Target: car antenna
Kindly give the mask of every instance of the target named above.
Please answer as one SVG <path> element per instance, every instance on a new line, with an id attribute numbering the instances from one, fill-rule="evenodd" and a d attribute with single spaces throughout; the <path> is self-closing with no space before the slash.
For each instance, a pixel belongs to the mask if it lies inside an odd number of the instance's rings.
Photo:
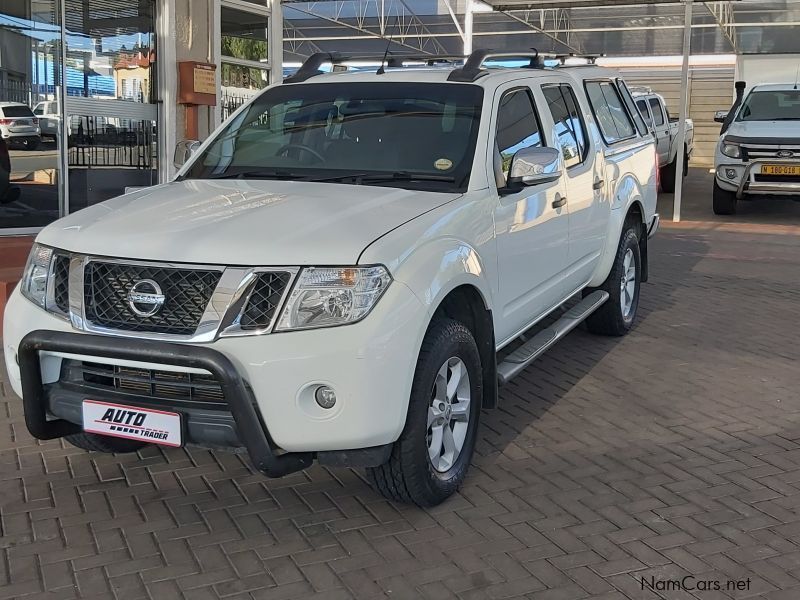
<path id="1" fill-rule="evenodd" d="M 394 29 L 396 29 L 399 20 L 399 16 L 396 16 L 395 23 L 392 32 L 389 37 L 385 51 L 380 66 L 376 72 L 376 75 L 381 75 L 385 73 L 385 69 L 384 66 L 386 62 L 389 51 L 389 49 L 393 39 Z"/>
<path id="2" fill-rule="evenodd" d="M 800 82 L 800 65 L 798 65 L 798 67 L 795 82 L 793 90 L 798 90 L 798 85 Z"/>

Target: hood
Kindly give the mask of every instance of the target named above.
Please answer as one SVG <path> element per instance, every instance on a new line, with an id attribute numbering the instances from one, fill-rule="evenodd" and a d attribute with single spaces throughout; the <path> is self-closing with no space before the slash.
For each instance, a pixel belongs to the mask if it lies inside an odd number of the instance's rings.
<path id="1" fill-rule="evenodd" d="M 39 242 L 72 252 L 132 259 L 209 264 L 273 266 L 355 264 L 364 248 L 380 236 L 410 220 L 461 195 L 415 191 L 386 187 L 285 181 L 191 180 L 165 184 L 127 194 L 77 212 L 46 227 L 37 238 Z"/>
<path id="2" fill-rule="evenodd" d="M 795 146 L 800 138 L 800 120 L 794 120 L 792 121 L 734 121 L 724 135 L 738 137 L 748 139 L 754 139 L 761 140 L 757 143 L 780 144 L 782 139 L 794 139 Z"/>

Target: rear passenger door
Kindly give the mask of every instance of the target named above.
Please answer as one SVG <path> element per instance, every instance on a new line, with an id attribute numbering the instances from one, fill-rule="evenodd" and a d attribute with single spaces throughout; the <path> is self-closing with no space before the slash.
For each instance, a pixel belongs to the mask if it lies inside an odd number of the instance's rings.
<path id="1" fill-rule="evenodd" d="M 553 128 L 550 134 L 554 146 L 561 149 L 566 168 L 565 179 L 569 217 L 569 246 L 563 291 L 565 295 L 577 291 L 586 284 L 592 275 L 603 248 L 610 211 L 610 205 L 607 197 L 602 152 L 597 151 L 599 145 L 587 128 L 585 115 L 588 109 L 579 102 L 573 83 L 562 80 L 544 81 L 541 89 Z"/>
<path id="2" fill-rule="evenodd" d="M 493 125 L 487 167 L 494 176 L 494 188 L 496 192 L 495 227 L 497 240 L 500 302 L 502 312 L 496 320 L 496 336 L 499 343 L 517 334 L 534 320 L 561 302 L 563 298 L 562 281 L 568 258 L 567 253 L 569 229 L 568 210 L 563 201 L 566 193 L 563 178 L 547 183 L 523 187 L 512 192 L 505 191 L 510 165 L 516 152 L 526 147 L 541 146 L 545 143 L 540 119 L 534 105 L 534 97 L 530 87 L 515 82 L 497 89 L 493 110 Z"/>
<path id="3" fill-rule="evenodd" d="M 667 119 L 661 101 L 655 96 L 647 98 L 649 103 L 653 117 L 653 122 L 656 136 L 657 150 L 659 157 L 659 165 L 663 166 L 668 163 L 670 159 L 671 139 L 670 125 Z"/>

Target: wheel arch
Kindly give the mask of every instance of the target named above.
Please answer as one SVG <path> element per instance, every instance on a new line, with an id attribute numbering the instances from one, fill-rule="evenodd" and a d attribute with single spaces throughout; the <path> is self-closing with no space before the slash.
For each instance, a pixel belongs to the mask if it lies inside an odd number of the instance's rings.
<path id="1" fill-rule="evenodd" d="M 639 225 L 639 238 L 643 259 L 647 258 L 647 210 L 644 204 L 644 190 L 635 178 L 627 177 L 617 189 L 608 224 L 608 237 L 606 238 L 600 261 L 592 279 L 587 287 L 596 287 L 602 284 L 608 276 L 611 270 L 618 245 L 625 225 L 633 217 Z M 643 261 L 643 279 L 647 276 L 646 260 Z"/>
<path id="2" fill-rule="evenodd" d="M 457 321 L 463 324 L 472 332 L 480 354 L 482 369 L 483 389 L 482 408 L 493 408 L 497 406 L 498 400 L 498 387 L 497 382 L 495 342 L 492 312 L 478 287 L 469 283 L 463 283 L 458 285 L 445 294 L 433 312 L 428 327 L 439 317 L 446 317 Z"/>

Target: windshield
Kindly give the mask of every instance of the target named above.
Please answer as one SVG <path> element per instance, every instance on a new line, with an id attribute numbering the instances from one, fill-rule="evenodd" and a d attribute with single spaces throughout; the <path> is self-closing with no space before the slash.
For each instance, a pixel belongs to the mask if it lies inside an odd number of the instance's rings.
<path id="1" fill-rule="evenodd" d="M 743 104 L 738 117 L 737 121 L 769 121 L 800 120 L 800 91 L 788 90 L 786 91 L 754 91 L 747 98 Z"/>
<path id="2" fill-rule="evenodd" d="M 434 191 L 462 191 L 466 188 L 475 150 L 483 92 L 479 86 L 456 84 L 426 84 L 390 82 L 350 83 L 343 82 L 277 86 L 266 91 L 242 112 L 233 118 L 204 152 L 199 155 L 184 175 L 185 179 L 246 178 L 268 178 L 395 186 Z"/>

